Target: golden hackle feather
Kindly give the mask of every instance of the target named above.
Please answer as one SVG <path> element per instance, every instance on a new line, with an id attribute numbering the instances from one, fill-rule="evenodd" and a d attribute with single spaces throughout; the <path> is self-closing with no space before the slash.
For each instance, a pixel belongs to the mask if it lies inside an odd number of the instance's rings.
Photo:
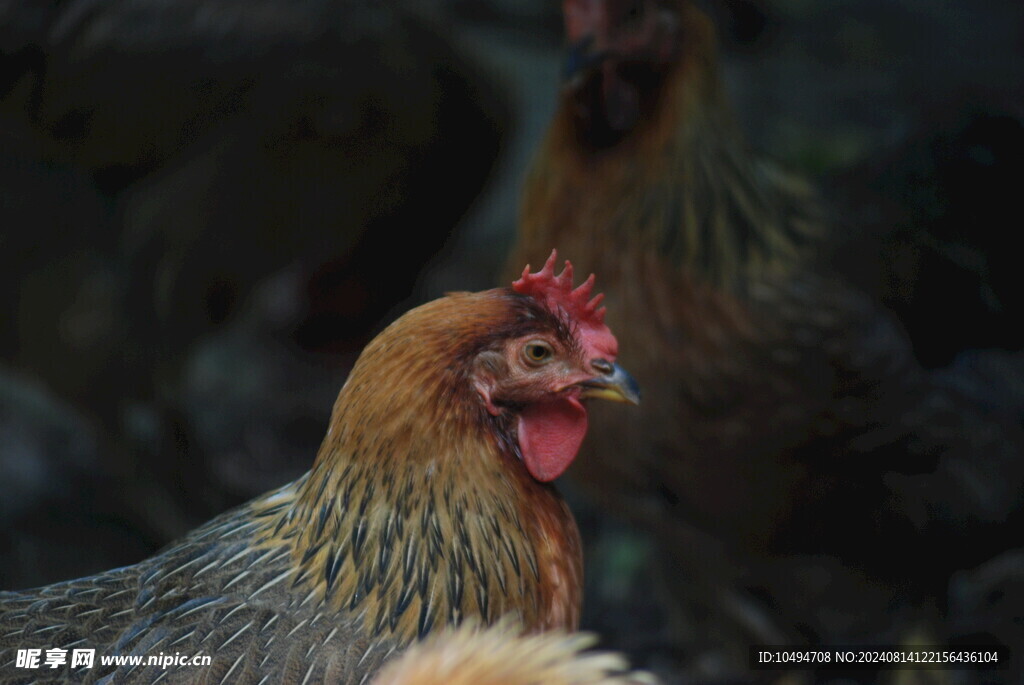
<path id="1" fill-rule="evenodd" d="M 368 346 L 350 376 L 332 415 L 331 427 L 307 481 L 301 487 L 293 505 L 268 524 L 267 544 L 294 530 L 294 558 L 304 581 L 328 607 L 364 611 L 374 634 L 394 635 L 404 640 L 427 633 L 433 626 L 476 615 L 488 621 L 513 611 L 521 615 L 525 624 L 536 628 L 575 627 L 577 610 L 552 609 L 552 602 L 578 604 L 578 600 L 554 596 L 553 582 L 578 578 L 579 570 L 564 561 L 579 555 L 571 515 L 551 488 L 538 484 L 520 468 L 494 431 L 494 418 L 485 413 L 463 363 L 483 342 L 480 335 L 509 328 L 508 296 L 459 293 L 420 307 L 415 318 L 403 317 Z"/>

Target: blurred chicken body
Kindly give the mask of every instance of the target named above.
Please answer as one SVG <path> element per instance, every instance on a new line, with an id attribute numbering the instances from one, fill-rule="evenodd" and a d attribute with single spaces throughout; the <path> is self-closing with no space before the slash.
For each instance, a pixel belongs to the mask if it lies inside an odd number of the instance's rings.
<path id="1" fill-rule="evenodd" d="M 768 589 L 775 615 L 743 626 L 762 639 L 779 639 L 795 621 L 818 633 L 881 634 L 877 619 L 904 601 L 941 595 L 952 570 L 980 562 L 1011 540 L 987 537 L 1019 509 L 1021 498 L 1021 431 L 1014 414 L 920 368 L 899 324 L 872 296 L 839 271 L 847 240 L 826 221 L 811 190 L 748 152 L 732 121 L 715 66 L 713 27 L 703 13 L 687 1 L 564 1 L 570 52 L 560 106 L 525 187 L 519 236 L 509 264 L 535 259 L 555 245 L 569 246 L 579 265 L 612 280 L 609 321 L 623 342 L 624 362 L 637 375 L 649 399 L 644 412 L 596 421 L 590 455 L 573 470 L 601 499 L 649 526 L 674 564 L 720 587 L 746 584 Z M 799 593 L 791 589 L 797 569 L 789 563 L 804 563 L 803 570 L 827 569 L 820 584 L 801 581 Z M 684 585 L 679 592 L 694 598 L 704 592 Z"/>
<path id="2" fill-rule="evenodd" d="M 212 517 L 304 472 L 326 414 L 280 397 L 281 387 L 250 390 L 260 374 L 247 374 L 243 383 L 219 380 L 216 427 L 207 423 L 201 395 L 208 389 L 203 356 L 220 348 L 244 366 L 259 345 L 274 346 L 265 381 L 290 364 L 330 365 L 342 379 L 363 346 L 408 302 L 427 257 L 438 252 L 482 187 L 497 154 L 505 119 L 499 84 L 479 70 L 477 57 L 454 43 L 440 18 L 417 2 L 360 0 L 70 0 L 53 3 L 0 2 L 0 312 L 0 364 L 43 384 L 87 427 L 81 439 L 104 443 L 94 467 L 74 475 L 83 484 L 64 494 L 13 494 L 0 480 L 0 499 L 16 497 L 31 504 L 21 515 L 0 520 L 0 587 L 27 587 L 91 573 L 142 557 L 107 541 L 128 534 L 148 555 Z M 81 528 L 96 528 L 95 536 L 69 535 L 55 525 L 54 511 L 80 511 Z M 261 456 L 235 468 L 232 444 Z M 267 435 L 283 436 L 279 442 L 252 433 L 254 423 Z M 88 493 L 108 490 L 100 507 Z M 331 396 L 337 389 L 332 378 L 323 384 Z M 405 250 L 392 249 L 398 235 Z"/>
<path id="3" fill-rule="evenodd" d="M 155 557 L 133 566 L 32 591 L 0 594 L 0 683 L 22 682 L 39 674 L 15 667 L 16 649 L 93 648 L 101 655 L 210 654 L 213 665 L 167 671 L 157 666 L 80 668 L 63 672 L 73 682 L 360 683 L 399 648 L 437 627 L 473 616 L 486 624 L 510 614 L 528 631 L 575 628 L 579 617 L 581 561 L 576 523 L 550 482 L 572 461 L 586 428 L 586 397 L 636 399 L 630 380 L 613 361 L 617 343 L 588 296 L 591 282 L 572 291 L 570 274 L 554 277 L 551 261 L 540 274 L 526 274 L 510 289 L 454 294 L 410 311 L 366 347 L 336 401 L 330 426 L 312 470 L 298 480 L 211 521 Z"/>

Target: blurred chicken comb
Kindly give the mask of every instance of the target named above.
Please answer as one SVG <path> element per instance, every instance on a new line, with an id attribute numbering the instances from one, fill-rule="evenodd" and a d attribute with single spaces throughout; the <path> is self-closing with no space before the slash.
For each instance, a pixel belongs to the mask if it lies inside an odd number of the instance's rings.
<path id="1" fill-rule="evenodd" d="M 526 266 L 521 277 L 512 284 L 513 289 L 519 293 L 532 296 L 544 302 L 553 311 L 562 310 L 580 322 L 596 327 L 603 326 L 606 309 L 602 307 L 598 308 L 605 296 L 601 293 L 591 298 L 595 280 L 594 273 L 579 286 L 573 290 L 573 268 L 571 263 L 566 259 L 562 273 L 556 276 L 554 270 L 557 257 L 557 250 L 553 250 L 541 271 L 530 274 L 530 265 Z"/>

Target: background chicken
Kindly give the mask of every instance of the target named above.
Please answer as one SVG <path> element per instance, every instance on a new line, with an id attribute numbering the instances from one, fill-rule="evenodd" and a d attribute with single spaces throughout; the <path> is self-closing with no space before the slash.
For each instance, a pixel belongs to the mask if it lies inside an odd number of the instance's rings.
<path id="1" fill-rule="evenodd" d="M 582 564 L 577 528 L 565 504 L 550 484 L 571 462 L 587 429 L 587 410 L 581 402 L 592 397 L 637 401 L 631 379 L 614 362 L 618 345 L 591 297 L 593 278 L 573 291 L 569 263 L 561 277 L 552 273 L 554 254 L 543 271 L 525 274 L 510 288 L 452 295 L 412 310 L 381 333 L 364 351 L 335 402 L 331 423 L 312 470 L 294 482 L 214 519 L 159 555 L 135 565 L 33 591 L 0 594 L 1 682 L 20 682 L 27 674 L 15 665 L 16 649 L 86 647 L 103 653 L 210 652 L 216 659 L 206 680 L 358 683 L 409 640 L 469 616 L 489 623 L 509 614 L 528 631 L 576 628 L 579 618 Z M 195 674 L 144 667 L 101 668 L 75 676 L 121 682 L 193 681 Z"/>
<path id="2" fill-rule="evenodd" d="M 971 354 L 941 372 L 924 371 L 901 324 L 881 302 L 888 293 L 877 281 L 879 244 L 827 217 L 810 188 L 750 153 L 736 129 L 717 72 L 713 29 L 705 14 L 689 2 L 565 1 L 564 6 L 569 52 L 559 107 L 526 184 L 518 240 L 510 264 L 538 258 L 554 245 L 569 246 L 581 266 L 612 279 L 610 321 L 623 342 L 624 358 L 651 398 L 643 413 L 601 421 L 591 453 L 573 472 L 601 498 L 652 530 L 667 559 L 670 579 L 682 568 L 688 582 L 669 581 L 685 611 L 677 626 L 692 664 L 716 652 L 741 665 L 749 643 L 899 639 L 920 624 L 934 641 L 974 638 L 1011 642 L 1019 636 L 1010 619 L 961 632 L 947 595 L 951 577 L 1022 543 L 1020 522 L 1024 472 L 1019 355 Z"/>
<path id="3" fill-rule="evenodd" d="M 335 387 L 390 310 L 409 297 L 427 256 L 439 250 L 484 183 L 499 146 L 504 110 L 492 85 L 441 27 L 441 20 L 405 3 L 319 0 L 240 2 L 225 0 L 90 3 L 86 0 L 44 4 L 0 3 L 0 311 L 0 374 L 8 386 L 25 382 L 85 426 L 81 441 L 99 440 L 98 458 L 85 469 L 68 470 L 60 454 L 36 465 L 52 479 L 79 480 L 84 487 L 61 495 L 20 493 L 22 515 L 5 519 L 0 534 L 0 580 L 19 587 L 126 563 L 132 558 L 122 546 L 102 544 L 67 555 L 88 536 L 63 537 L 60 512 L 76 512 L 93 528 L 130 536 L 151 552 L 210 516 L 303 472 L 334 389 L 311 394 L 309 377 L 329 374 Z M 272 397 L 252 389 L 282 376 Z"/>

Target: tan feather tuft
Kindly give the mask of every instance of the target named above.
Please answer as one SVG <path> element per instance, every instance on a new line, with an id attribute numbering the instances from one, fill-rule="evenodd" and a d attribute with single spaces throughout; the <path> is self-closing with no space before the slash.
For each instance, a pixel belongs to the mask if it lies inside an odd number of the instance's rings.
<path id="1" fill-rule="evenodd" d="M 541 682 L 547 685 L 654 685 L 658 682 L 651 674 L 628 671 L 628 664 L 622 656 L 613 653 L 584 651 L 596 643 L 597 637 L 588 633 L 568 633 L 557 631 L 523 636 L 519 624 L 506 620 L 489 628 L 482 628 L 474 622 L 440 632 L 415 645 L 381 671 L 372 685 L 534 685 Z"/>

